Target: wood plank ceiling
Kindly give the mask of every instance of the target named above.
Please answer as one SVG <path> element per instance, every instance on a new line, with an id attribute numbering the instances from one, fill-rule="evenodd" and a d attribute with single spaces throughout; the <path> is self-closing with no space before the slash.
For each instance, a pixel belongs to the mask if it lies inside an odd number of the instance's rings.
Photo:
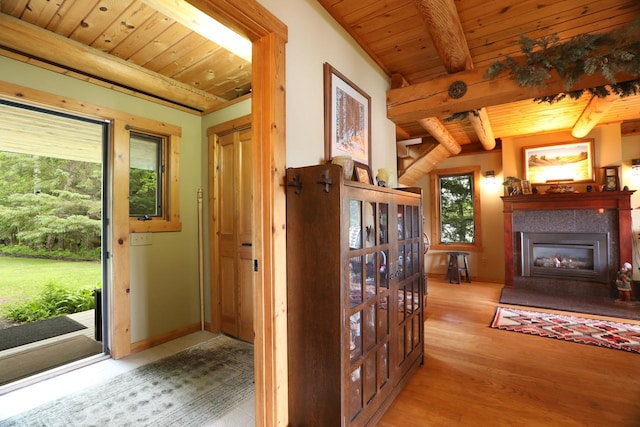
<path id="1" fill-rule="evenodd" d="M 396 124 L 398 145 L 398 166 L 401 183 L 410 185 L 449 156 L 494 149 L 494 140 L 553 131 L 588 131 L 596 124 L 623 122 L 623 132 L 637 132 L 640 115 L 640 95 L 588 107 L 591 97 L 587 95 L 577 100 L 568 99 L 551 105 L 534 103 L 531 98 L 563 92 L 562 85 L 550 85 L 544 90 L 524 90 L 502 81 L 489 82 L 482 76 L 491 63 L 507 56 L 522 57 L 519 41 L 522 34 L 534 39 L 555 34 L 564 41 L 580 34 L 606 33 L 630 24 L 640 16 L 640 2 L 633 0 L 498 0 L 491 1 L 460 0 L 317 0 L 390 77 L 392 86 L 387 98 L 388 116 Z M 455 80 L 466 81 L 468 93 L 457 102 L 447 94 L 448 86 Z M 444 122 L 452 114 L 478 108 L 480 117 Z M 582 113 L 607 110 L 595 120 L 583 122 L 586 127 L 576 129 Z M 591 80 L 583 78 L 583 87 L 593 87 L 608 83 L 600 79 Z M 637 74 L 620 80 L 637 78 Z"/>
<path id="2" fill-rule="evenodd" d="M 250 55 L 238 56 L 200 34 L 210 29 L 213 24 L 209 17 L 187 3 L 168 0 L 1 0 L 0 5 L 0 54 L 30 62 L 94 82 L 100 82 L 157 101 L 179 106 L 190 111 L 201 112 L 211 110 L 249 93 L 251 89 L 251 70 Z"/>
<path id="3" fill-rule="evenodd" d="M 533 38 L 556 34 L 564 41 L 578 34 L 606 32 L 628 25 L 640 15 L 640 1 L 631 0 L 495 0 L 488 2 L 473 0 L 317 0 L 348 31 L 389 77 L 392 87 L 388 94 L 388 117 L 397 124 L 398 162 L 401 183 L 410 185 L 448 156 L 494 149 L 496 140 L 530 134 L 573 129 L 589 103 L 590 97 L 563 101 L 553 105 L 532 103 L 531 99 L 541 92 L 525 90 L 503 80 L 489 82 L 482 76 L 492 62 L 506 55 L 520 56 L 519 40 L 521 33 Z M 0 54 L 162 103 L 198 113 L 211 111 L 251 92 L 251 63 L 231 53 L 202 35 L 206 16 L 186 1 L 159 0 L 0 0 Z M 634 96 L 606 104 L 608 111 L 598 118 L 598 124 L 622 122 L 624 132 L 640 130 L 640 97 Z M 469 92 L 460 100 L 451 100 L 446 91 L 454 80 L 467 81 Z M 480 117 L 444 122 L 451 114 L 477 108 Z M 560 86 L 551 84 L 546 90 L 558 92 Z M 586 86 L 594 79 L 583 79 Z M 407 141 L 421 143 L 407 146 Z M 358 76 L 347 76 L 356 82 Z"/>

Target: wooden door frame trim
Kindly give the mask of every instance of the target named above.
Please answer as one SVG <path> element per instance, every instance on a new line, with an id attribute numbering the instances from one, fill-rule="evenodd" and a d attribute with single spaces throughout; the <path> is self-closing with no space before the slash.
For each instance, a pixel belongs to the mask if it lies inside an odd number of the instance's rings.
<path id="1" fill-rule="evenodd" d="M 286 275 L 286 225 L 285 154 L 286 145 L 285 130 L 285 50 L 288 28 L 255 0 L 186 0 L 191 4 L 223 23 L 244 32 L 253 42 L 252 65 L 252 102 L 251 113 L 252 131 L 253 205 L 254 261 L 257 265 L 254 281 L 254 327 L 255 331 L 254 350 L 255 374 L 255 426 L 284 426 L 288 424 L 287 320 Z"/>

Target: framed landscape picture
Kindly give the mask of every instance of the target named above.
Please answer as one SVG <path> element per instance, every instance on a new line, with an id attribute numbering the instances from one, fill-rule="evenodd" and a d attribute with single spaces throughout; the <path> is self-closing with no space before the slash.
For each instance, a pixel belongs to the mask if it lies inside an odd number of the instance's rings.
<path id="1" fill-rule="evenodd" d="M 324 70 L 325 160 L 331 160 L 334 156 L 349 155 L 355 161 L 370 167 L 371 163 L 371 124 L 370 97 L 353 83 L 327 63 L 324 63 Z"/>
<path id="2" fill-rule="evenodd" d="M 541 184 L 570 182 L 574 183 L 581 182 L 594 182 L 594 139 L 572 142 L 560 143 L 531 147 L 523 147 L 523 157 L 524 179 L 533 184 Z"/>

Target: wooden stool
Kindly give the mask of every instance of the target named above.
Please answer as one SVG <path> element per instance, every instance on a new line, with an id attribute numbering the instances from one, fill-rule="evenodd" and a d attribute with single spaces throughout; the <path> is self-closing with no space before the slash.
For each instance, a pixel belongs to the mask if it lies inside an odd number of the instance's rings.
<path id="1" fill-rule="evenodd" d="M 467 283 L 471 283 L 468 265 L 468 261 L 467 256 L 470 254 L 467 252 L 448 252 L 449 258 L 448 268 L 447 272 L 445 276 L 445 280 L 449 280 L 450 284 L 454 279 L 459 285 L 461 282 L 461 271 L 464 275 Z M 462 256 L 463 260 L 462 267 L 459 263 L 459 257 Z"/>

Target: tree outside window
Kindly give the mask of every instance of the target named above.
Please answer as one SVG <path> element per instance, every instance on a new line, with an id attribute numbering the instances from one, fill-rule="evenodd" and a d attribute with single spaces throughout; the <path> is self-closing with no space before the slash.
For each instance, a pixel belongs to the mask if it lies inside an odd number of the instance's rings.
<path id="1" fill-rule="evenodd" d="M 434 171 L 432 175 L 432 197 L 434 208 L 432 212 L 432 240 L 434 249 L 451 250 L 472 250 L 480 245 L 480 196 L 478 184 L 479 180 L 479 167 L 460 168 Z"/>

